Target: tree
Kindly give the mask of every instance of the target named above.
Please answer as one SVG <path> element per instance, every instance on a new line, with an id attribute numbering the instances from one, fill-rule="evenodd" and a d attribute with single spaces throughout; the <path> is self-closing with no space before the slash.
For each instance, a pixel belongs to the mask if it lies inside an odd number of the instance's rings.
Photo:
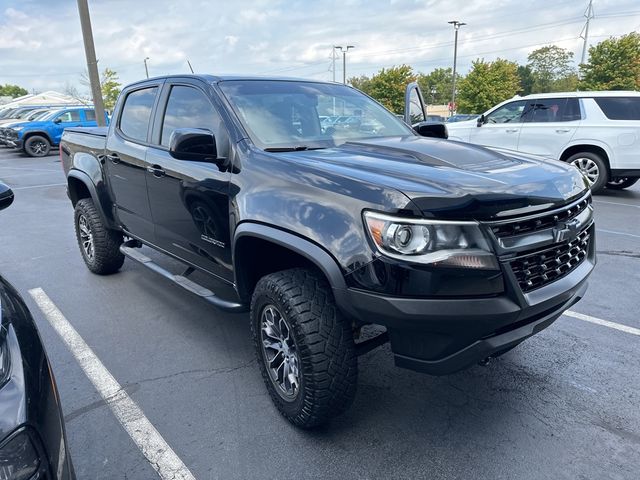
<path id="1" fill-rule="evenodd" d="M 441 105 L 446 104 L 451 100 L 453 85 L 453 81 L 452 68 L 437 68 L 428 74 L 419 74 L 417 80 L 424 97 L 425 102 L 429 104 Z M 462 78 L 460 74 L 456 72 L 456 81 L 459 82 Z"/>
<path id="2" fill-rule="evenodd" d="M 29 94 L 27 90 L 17 85 L 6 84 L 4 85 L 0 85 L 0 96 L 8 96 L 12 98 L 15 98 Z"/>
<path id="3" fill-rule="evenodd" d="M 532 93 L 543 93 L 555 91 L 559 91 L 561 86 L 565 88 L 572 86 L 569 78 L 575 78 L 575 70 L 572 65 L 573 52 L 567 50 L 554 45 L 550 45 L 535 50 L 528 55 L 528 64 L 533 76 L 533 80 Z"/>
<path id="4" fill-rule="evenodd" d="M 109 68 L 105 68 L 105 69 L 100 76 L 101 91 L 105 109 L 108 110 L 113 110 L 119 94 L 121 90 L 121 84 L 119 83 L 117 73 Z M 90 81 L 87 73 L 86 72 L 81 75 L 80 83 L 90 88 Z"/>
<path id="5" fill-rule="evenodd" d="M 640 34 L 635 32 L 616 38 L 609 38 L 589 48 L 589 62 L 580 65 L 582 80 L 579 85 L 580 89 L 587 90 L 640 90 Z"/>
<path id="6" fill-rule="evenodd" d="M 530 67 L 528 66 L 519 65 L 517 68 L 517 73 L 519 77 L 520 87 L 519 94 L 523 96 L 531 94 L 533 86 L 534 80 L 533 73 Z"/>
<path id="7" fill-rule="evenodd" d="M 472 68 L 468 75 L 460 81 L 457 99 L 459 113 L 481 113 L 493 106 L 515 95 L 520 88 L 520 81 L 517 71 L 517 63 L 498 58 L 492 62 L 486 62 L 482 59 L 478 59 L 472 63 Z"/>
<path id="8" fill-rule="evenodd" d="M 407 84 L 416 81 L 416 76 L 410 66 L 406 65 L 403 65 L 386 69 L 382 69 L 370 78 L 361 76 L 361 77 L 350 79 L 350 83 L 375 99 L 395 114 L 403 114 L 405 102 L 405 92 Z"/>

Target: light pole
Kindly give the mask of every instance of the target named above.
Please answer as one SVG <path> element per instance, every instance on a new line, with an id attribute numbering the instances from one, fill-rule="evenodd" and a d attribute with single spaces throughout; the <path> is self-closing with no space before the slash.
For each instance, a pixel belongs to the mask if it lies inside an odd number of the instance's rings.
<path id="1" fill-rule="evenodd" d="M 146 75 L 147 80 L 149 78 L 149 74 L 148 69 L 147 60 L 149 60 L 149 57 L 147 57 L 144 59 L 144 63 Z"/>
<path id="2" fill-rule="evenodd" d="M 435 96 L 437 92 L 437 91 L 435 87 L 431 87 L 430 91 L 432 100 L 432 104 L 435 105 Z"/>
<path id="3" fill-rule="evenodd" d="M 454 46 L 453 76 L 452 97 L 451 105 L 450 110 L 451 115 L 453 115 L 455 108 L 456 84 L 456 75 L 457 53 L 458 31 L 461 26 L 465 25 L 467 24 L 462 22 L 455 20 L 447 22 L 452 25 L 453 25 L 455 33 Z"/>
<path id="4" fill-rule="evenodd" d="M 87 64 L 88 72 L 92 94 L 96 117 L 97 126 L 106 126 L 103 100 L 102 96 L 100 80 L 97 67 L 97 63 L 90 18 L 87 0 L 78 0 L 78 6 Z"/>
<path id="5" fill-rule="evenodd" d="M 346 55 L 349 50 L 354 48 L 356 47 L 352 45 L 348 45 L 346 46 L 335 46 L 334 48 L 338 49 L 342 52 L 343 56 L 343 84 L 346 84 Z"/>

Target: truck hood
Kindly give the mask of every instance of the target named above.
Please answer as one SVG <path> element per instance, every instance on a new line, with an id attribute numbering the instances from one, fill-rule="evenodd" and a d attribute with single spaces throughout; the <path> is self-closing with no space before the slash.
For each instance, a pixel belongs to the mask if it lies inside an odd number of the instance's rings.
<path id="1" fill-rule="evenodd" d="M 588 186 L 582 175 L 573 167 L 557 161 L 524 155 L 519 153 L 482 147 L 461 142 L 412 136 L 380 138 L 346 143 L 336 148 L 275 154 L 290 161 L 375 184 L 399 190 L 411 199 L 416 208 L 426 217 L 457 219 L 492 219 L 527 214 L 560 206 L 586 193 Z"/>

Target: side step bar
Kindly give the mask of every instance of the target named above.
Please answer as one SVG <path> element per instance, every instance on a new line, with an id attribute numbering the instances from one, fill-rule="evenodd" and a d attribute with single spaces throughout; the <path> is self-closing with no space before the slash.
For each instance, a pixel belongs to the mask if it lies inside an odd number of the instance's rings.
<path id="1" fill-rule="evenodd" d="M 120 251 L 127 257 L 140 263 L 146 267 L 178 285 L 184 289 L 202 298 L 209 303 L 224 311 L 231 312 L 242 312 L 247 311 L 247 306 L 242 304 L 225 300 L 217 296 L 210 290 L 190 280 L 186 276 L 180 275 L 175 275 L 154 262 L 148 257 L 138 250 L 141 244 L 136 240 L 130 240 L 123 243 L 120 247 Z M 185 273 L 188 275 L 194 271 L 190 266 Z"/>

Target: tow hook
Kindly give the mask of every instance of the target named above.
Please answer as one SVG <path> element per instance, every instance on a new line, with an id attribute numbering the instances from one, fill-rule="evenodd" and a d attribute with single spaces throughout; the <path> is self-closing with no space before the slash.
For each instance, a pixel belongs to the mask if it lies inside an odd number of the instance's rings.
<path id="1" fill-rule="evenodd" d="M 484 359 L 479 361 L 478 364 L 479 365 L 485 367 L 490 363 L 493 357 L 489 356 Z"/>

